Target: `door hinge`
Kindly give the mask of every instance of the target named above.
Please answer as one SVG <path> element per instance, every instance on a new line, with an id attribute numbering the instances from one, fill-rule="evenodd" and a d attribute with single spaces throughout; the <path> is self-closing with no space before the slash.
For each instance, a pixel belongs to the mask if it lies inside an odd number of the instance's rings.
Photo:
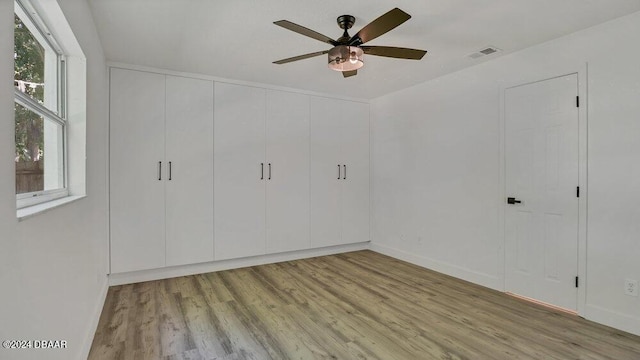
<path id="1" fill-rule="evenodd" d="M 578 197 L 579 199 L 580 195 L 580 188 L 578 185 L 576 188 L 576 197 Z"/>
<path id="2" fill-rule="evenodd" d="M 575 287 L 578 288 L 579 286 L 579 278 L 577 275 L 575 278 Z"/>
<path id="3" fill-rule="evenodd" d="M 579 96 L 576 96 L 576 107 L 578 107 L 579 109 L 580 105 Z"/>

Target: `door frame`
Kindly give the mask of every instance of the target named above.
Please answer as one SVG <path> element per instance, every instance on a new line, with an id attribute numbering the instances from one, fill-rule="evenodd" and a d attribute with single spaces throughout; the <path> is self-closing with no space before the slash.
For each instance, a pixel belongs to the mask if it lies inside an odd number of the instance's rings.
<path id="1" fill-rule="evenodd" d="M 554 66 L 555 69 L 529 69 L 518 75 L 519 79 L 512 81 L 505 81 L 500 88 L 500 134 L 499 138 L 500 168 L 499 180 L 500 196 L 500 202 L 498 220 L 498 231 L 500 239 L 498 272 L 502 285 L 502 292 L 506 291 L 506 236 L 505 231 L 506 195 L 506 150 L 505 146 L 506 120 L 506 104 L 505 97 L 507 89 L 574 74 L 578 76 L 578 95 L 580 100 L 578 112 L 579 122 L 578 136 L 579 150 L 579 169 L 578 184 L 580 191 L 578 210 L 578 268 L 579 284 L 577 298 L 577 312 L 579 316 L 585 317 L 587 282 L 586 262 L 587 258 L 587 215 L 588 191 L 588 62 L 576 65 L 561 66 Z"/>

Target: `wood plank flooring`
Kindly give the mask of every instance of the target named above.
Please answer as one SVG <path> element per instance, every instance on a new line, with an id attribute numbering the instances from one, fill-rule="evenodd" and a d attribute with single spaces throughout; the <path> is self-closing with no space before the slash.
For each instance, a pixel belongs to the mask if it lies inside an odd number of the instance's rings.
<path id="1" fill-rule="evenodd" d="M 263 359 L 513 359 L 640 359 L 640 337 L 520 300 L 492 290 L 415 266 L 371 251 L 360 251 L 350 253 L 114 287 L 110 288 L 89 358 L 94 359 L 218 359 L 222 360 Z"/>

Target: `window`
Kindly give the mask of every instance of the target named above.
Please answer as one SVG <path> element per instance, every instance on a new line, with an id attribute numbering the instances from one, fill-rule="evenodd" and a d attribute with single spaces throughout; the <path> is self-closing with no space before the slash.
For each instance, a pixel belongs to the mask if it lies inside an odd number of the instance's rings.
<path id="1" fill-rule="evenodd" d="M 15 167 L 17 206 L 21 208 L 69 195 L 67 184 L 67 120 L 65 111 L 66 105 L 66 61 L 60 46 L 38 14 L 27 0 L 15 1 L 14 26 L 14 88 L 15 100 L 14 110 L 15 130 Z"/>

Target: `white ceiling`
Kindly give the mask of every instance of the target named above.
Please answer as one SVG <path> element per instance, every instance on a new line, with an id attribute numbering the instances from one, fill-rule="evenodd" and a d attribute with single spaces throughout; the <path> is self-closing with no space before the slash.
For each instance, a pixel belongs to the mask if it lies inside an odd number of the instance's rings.
<path id="1" fill-rule="evenodd" d="M 640 10 L 640 0 L 399 0 L 395 1 L 343 0 L 306 1 L 281 0 L 89 0 L 107 60 L 268 84 L 359 98 L 374 98 L 467 67 Z M 355 16 L 356 23 L 350 33 L 354 34 L 363 26 L 394 7 L 399 7 L 413 17 L 397 28 L 367 44 L 408 47 L 429 50 L 428 54 L 420 61 L 392 59 L 365 55 L 365 64 L 357 76 L 345 79 L 337 72 L 328 69 L 326 55 L 282 65 L 271 64 L 276 60 L 328 49 L 329 45 L 273 25 L 274 21 L 285 19 L 314 30 L 335 39 L 342 34 L 335 21 L 337 15 L 348 14 Z M 505 51 L 475 60 L 467 56 L 487 46 L 492 45 Z"/>

